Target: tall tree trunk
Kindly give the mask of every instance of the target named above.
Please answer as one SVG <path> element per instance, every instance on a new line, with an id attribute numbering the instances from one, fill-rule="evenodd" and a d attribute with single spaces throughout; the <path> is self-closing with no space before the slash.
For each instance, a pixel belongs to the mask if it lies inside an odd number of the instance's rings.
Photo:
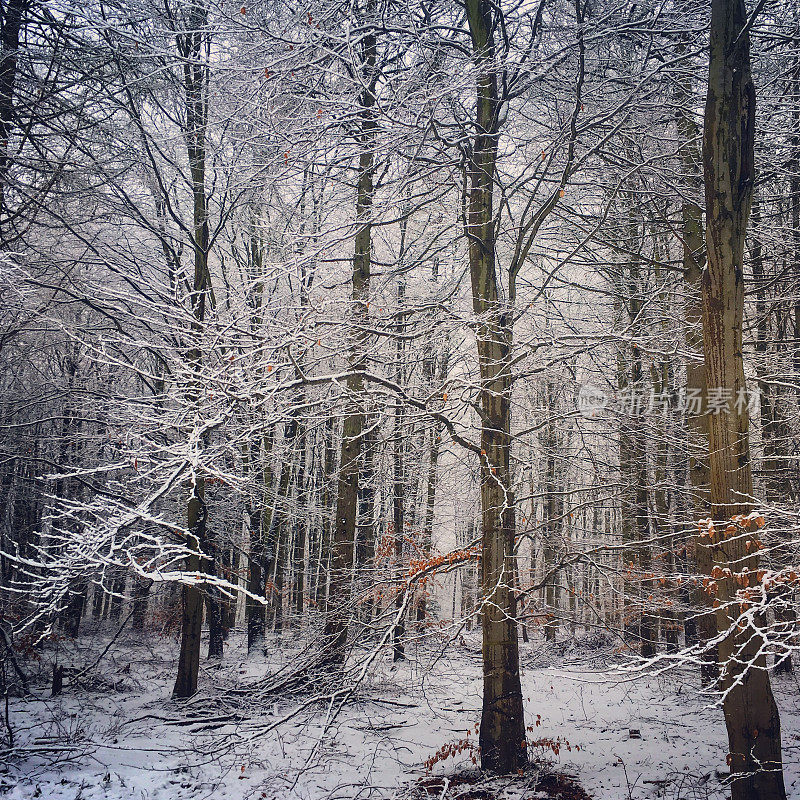
<path id="1" fill-rule="evenodd" d="M 545 639 L 553 643 L 558 637 L 559 623 L 560 589 L 561 573 L 556 567 L 563 524 L 563 497 L 560 479 L 558 443 L 558 438 L 555 423 L 555 393 L 550 379 L 546 384 L 546 405 L 545 412 L 548 418 L 544 431 L 544 471 L 542 509 L 542 517 L 543 545 L 542 549 L 544 572 L 546 579 L 544 594 L 546 617 L 544 628 Z"/>
<path id="2" fill-rule="evenodd" d="M 227 642 L 231 631 L 235 625 L 238 591 L 231 590 L 231 594 L 225 594 L 222 599 L 222 632 L 223 640 Z M 222 576 L 234 586 L 238 586 L 240 554 L 238 548 L 234 552 L 230 547 L 226 547 L 223 552 L 221 564 Z"/>
<path id="3" fill-rule="evenodd" d="M 290 596 L 290 610 L 298 615 L 302 614 L 304 609 L 305 579 L 305 566 L 307 535 L 307 504 L 306 435 L 306 425 L 298 419 L 298 433 L 296 437 L 296 447 L 298 451 L 298 465 L 296 479 L 296 508 L 293 524 L 292 571 L 292 580 Z M 301 395 L 297 403 L 304 404 L 304 395 Z"/>
<path id="4" fill-rule="evenodd" d="M 800 286 L 800 53 L 795 49 L 794 62 L 790 86 L 794 105 L 792 112 L 791 163 L 788 168 L 790 180 L 792 248 L 792 272 L 795 288 L 794 311 L 794 375 L 800 375 L 800 298 L 797 293 Z M 795 498 L 798 489 L 794 472 L 789 466 L 796 457 L 787 452 L 792 439 L 787 430 L 783 430 L 779 446 L 775 435 L 772 444 L 773 454 L 779 449 L 783 462 L 780 472 L 780 486 L 784 501 Z M 775 611 L 779 626 L 787 637 L 789 645 L 796 644 L 797 614 L 792 589 L 779 591 Z M 787 541 L 774 555 L 776 560 L 782 567 L 792 562 L 792 546 L 791 541 L 794 537 L 794 528 L 789 520 L 783 519 L 777 522 L 782 536 Z M 779 673 L 793 673 L 791 649 L 786 649 L 776 657 L 775 671 Z M 772 406 L 772 412 L 776 423 L 773 427 L 773 434 L 785 427 L 781 418 L 781 403 L 776 396 Z M 800 11 L 795 4 L 794 13 L 795 31 L 800 27 Z M 800 401 L 800 386 L 795 390 Z"/>
<path id="5" fill-rule="evenodd" d="M 441 439 L 441 426 L 435 423 L 431 429 L 431 441 L 429 451 L 429 460 L 427 472 L 425 507 L 425 514 L 423 523 L 422 542 L 423 555 L 426 559 L 430 558 L 432 550 L 433 529 L 438 481 L 438 463 Z M 418 601 L 416 619 L 418 623 L 425 623 L 428 609 L 427 598 L 427 588 L 423 587 L 422 593 Z"/>
<path id="6" fill-rule="evenodd" d="M 736 402 L 747 395 L 741 345 L 744 313 L 743 252 L 754 182 L 755 91 L 750 72 L 749 34 L 745 26 L 747 18 L 744 0 L 712 0 L 708 97 L 705 110 L 704 153 L 708 264 L 703 276 L 703 333 L 708 386 L 730 395 L 728 405 L 721 413 L 709 414 L 710 481 L 713 528 L 708 531 L 717 579 L 717 627 L 722 639 L 719 648 L 724 713 L 729 739 L 733 800 L 784 800 L 786 795 L 783 781 L 780 724 L 759 633 L 753 628 L 759 621 L 740 616 L 740 608 L 747 607 L 747 593 L 738 591 L 738 585 L 754 586 L 757 580 L 758 542 L 740 516 L 751 513 L 753 488 L 748 437 L 748 403 Z"/>
<path id="7" fill-rule="evenodd" d="M 289 531 L 288 527 L 278 528 L 278 532 L 273 568 L 273 603 L 271 607 L 272 613 L 272 630 L 277 637 L 281 637 L 283 626 L 283 613 L 285 578 L 285 569 L 288 565 Z"/>
<path id="8" fill-rule="evenodd" d="M 670 512 L 671 494 L 676 482 L 669 479 L 673 476 L 672 461 L 672 443 L 674 436 L 674 410 L 671 403 L 665 399 L 665 408 L 662 416 L 663 426 L 655 448 L 654 463 L 654 480 L 653 503 L 655 511 L 653 516 L 655 532 L 667 575 L 672 576 L 677 573 L 676 552 L 678 548 L 672 516 Z M 673 372 L 669 355 L 663 355 L 659 364 L 652 367 L 654 397 L 667 398 L 673 382 Z M 666 603 L 662 603 L 661 626 L 668 651 L 675 652 L 679 649 L 678 616 Z M 663 324 L 665 336 L 668 332 L 666 320 Z"/>
<path id="9" fill-rule="evenodd" d="M 100 619 L 103 605 L 105 591 L 102 586 L 96 583 L 93 588 L 92 607 L 92 616 L 93 620 L 97 621 Z"/>
<path id="10" fill-rule="evenodd" d="M 687 296 L 684 315 L 686 344 L 689 355 L 686 365 L 688 475 L 690 488 L 690 506 L 695 523 L 708 516 L 710 510 L 708 449 L 708 416 L 706 370 L 703 351 L 702 312 L 702 290 L 701 281 L 706 258 L 702 208 L 692 199 L 694 193 L 690 191 L 681 208 L 682 244 L 682 265 Z M 701 181 L 701 157 L 697 143 L 699 131 L 690 114 L 694 99 L 687 81 L 677 82 L 679 109 L 677 120 L 680 142 L 681 165 L 690 188 L 699 192 Z M 716 622 L 707 593 L 698 587 L 690 591 L 691 608 L 686 623 L 686 644 L 711 641 L 716 634 Z M 712 567 L 711 552 L 704 539 L 695 534 L 689 543 L 693 558 L 693 571 L 698 575 L 709 575 Z M 715 648 L 707 648 L 702 655 L 701 682 L 707 686 L 718 678 L 717 654 Z"/>
<path id="11" fill-rule="evenodd" d="M 482 539 L 481 571 L 484 694 L 479 738 L 482 768 L 503 774 L 513 772 L 526 763 L 524 713 L 520 680 L 515 589 L 515 510 L 511 493 L 511 469 L 512 311 L 500 298 L 496 265 L 493 194 L 499 132 L 497 79 L 494 61 L 494 4 L 488 0 L 467 0 L 467 14 L 476 68 L 476 120 L 468 166 L 468 191 L 466 228 L 480 374 L 481 439 L 480 456 Z"/>
<path id="12" fill-rule="evenodd" d="M 790 441 L 782 409 L 788 407 L 785 389 L 779 385 L 772 385 L 765 380 L 770 352 L 768 345 L 769 331 L 769 314 L 766 301 L 766 288 L 768 280 L 764 273 L 763 247 L 760 236 L 760 205 L 755 195 L 752 210 L 751 262 L 756 299 L 755 307 L 756 323 L 756 372 L 759 384 L 762 451 L 761 471 L 764 499 L 771 515 L 771 527 L 784 539 L 790 539 L 785 544 L 781 543 L 771 549 L 772 562 L 779 570 L 792 562 L 791 541 L 793 537 L 791 521 L 782 514 L 779 503 L 787 500 L 788 477 L 785 470 L 792 457 L 788 450 Z M 796 625 L 796 613 L 794 609 L 792 587 L 778 587 L 769 594 L 776 617 L 775 632 L 781 631 L 789 640 Z M 793 672 L 791 651 L 780 649 L 776 656 L 775 673 Z"/>
<path id="13" fill-rule="evenodd" d="M 65 356 L 63 370 L 68 388 L 68 393 L 64 406 L 58 449 L 59 470 L 65 472 L 77 465 L 78 455 L 78 444 L 82 427 L 78 409 L 75 404 L 71 391 L 78 368 L 78 354 L 70 352 Z M 77 637 L 79 630 L 88 591 L 88 580 L 80 575 L 70 580 L 64 606 L 59 615 L 59 623 L 68 637 Z M 70 477 L 62 476 L 55 481 L 55 496 L 64 501 L 79 499 L 80 489 Z M 66 526 L 71 526 L 69 519 Z"/>
<path id="14" fill-rule="evenodd" d="M 461 591 L 460 614 L 465 621 L 465 627 L 467 631 L 472 631 L 476 600 L 477 574 L 476 564 L 470 561 L 456 573 L 460 578 Z M 467 521 L 465 531 L 463 535 L 463 541 L 458 544 L 464 546 L 471 546 L 475 538 L 475 520 L 471 518 Z M 455 596 L 456 588 L 454 580 L 453 614 L 455 617 Z"/>
<path id="15" fill-rule="evenodd" d="M 362 439 L 360 458 L 356 543 L 356 565 L 360 575 L 366 573 L 366 581 L 374 581 L 375 532 L 375 501 L 376 479 L 375 461 L 378 438 L 378 427 L 376 415 L 370 412 L 365 417 L 365 426 Z"/>
<path id="16" fill-rule="evenodd" d="M 206 613 L 209 634 L 207 658 L 212 659 L 219 659 L 223 657 L 224 643 L 222 612 L 222 596 L 219 588 L 215 586 L 207 586 L 204 593 L 205 597 Z M 218 574 L 218 552 L 213 542 L 208 541 L 205 546 L 205 572 L 212 574 Z"/>
<path id="17" fill-rule="evenodd" d="M 306 588 L 306 554 L 308 519 L 308 489 L 309 477 L 307 473 L 307 425 L 298 412 L 306 406 L 306 393 L 301 383 L 295 403 L 295 414 L 297 421 L 296 449 L 298 450 L 298 464 L 296 482 L 296 506 L 292 554 L 292 582 L 290 594 L 290 609 L 299 617 L 303 613 Z M 313 278 L 313 272 L 309 273 L 303 261 L 300 284 L 300 306 L 301 318 L 305 316 L 310 301 L 309 292 Z M 303 180 L 303 196 L 301 207 L 303 218 L 301 232 L 304 232 L 306 222 L 305 209 L 306 182 L 309 173 L 306 169 Z M 302 351 L 298 357 L 299 368 L 297 374 L 298 381 L 301 377 L 301 369 L 304 358 Z"/>
<path id="18" fill-rule="evenodd" d="M 333 663 L 343 661 L 348 636 L 359 491 L 359 469 L 365 414 L 363 405 L 364 373 L 366 369 L 365 324 L 368 317 L 368 297 L 370 280 L 372 231 L 371 220 L 374 191 L 375 147 L 377 125 L 374 115 L 376 75 L 377 43 L 375 34 L 370 28 L 361 40 L 362 90 L 359 100 L 360 151 L 359 155 L 355 220 L 358 228 L 355 236 L 352 281 L 352 320 L 354 324 L 354 339 L 350 356 L 350 373 L 346 381 L 347 409 L 343 424 L 336 510 L 334 522 L 328 597 L 324 640 L 325 658 Z M 374 0 L 370 0 L 369 9 L 374 11 Z"/>
<path id="19" fill-rule="evenodd" d="M 6 199 L 9 180 L 9 140 L 14 121 L 14 97 L 17 74 L 20 34 L 29 6 L 29 0 L 8 0 L 2 7 L 2 21 L 0 27 L 0 248 L 6 247 L 8 238 L 3 224 L 8 213 Z"/>
<path id="20" fill-rule="evenodd" d="M 248 590 L 251 595 L 264 598 L 264 602 L 260 602 L 251 596 L 246 597 L 246 617 L 248 636 L 248 653 L 263 645 L 266 623 L 267 578 L 268 574 L 266 549 L 272 523 L 274 499 L 270 497 L 273 482 L 272 451 L 274 440 L 274 425 L 269 425 L 264 434 L 263 449 L 257 442 L 251 446 L 249 455 L 255 471 L 260 469 L 260 496 L 253 498 L 249 516 Z"/>
<path id="21" fill-rule="evenodd" d="M 404 403 L 397 397 L 394 409 L 394 437 L 392 497 L 394 536 L 395 575 L 397 586 L 396 613 L 399 614 L 404 600 L 401 590 L 404 571 L 403 560 L 405 529 L 405 460 L 406 454 L 404 422 Z M 395 357 L 397 361 L 395 379 L 398 386 L 403 387 L 405 379 L 404 358 L 404 313 L 405 285 L 401 278 L 397 287 L 397 331 Z M 405 625 L 403 615 L 399 615 L 392 636 L 393 642 L 393 658 L 395 662 L 405 659 L 405 648 L 404 643 Z"/>
<path id="22" fill-rule="evenodd" d="M 433 529 L 438 482 L 438 465 L 441 442 L 441 425 L 437 423 L 431 427 L 431 439 L 429 451 L 425 505 L 425 514 L 423 523 L 422 542 L 423 555 L 426 559 L 430 557 L 432 550 Z M 425 623 L 427 614 L 427 588 L 423 585 L 417 607 L 417 623 Z M 446 380 L 448 357 L 448 353 L 446 352 L 442 355 L 441 374 L 442 381 Z"/>
<path id="23" fill-rule="evenodd" d="M 207 658 L 212 659 L 222 658 L 224 647 L 223 608 L 221 594 L 217 587 L 208 587 L 205 592 L 206 614 L 209 632 L 208 651 Z"/>
<path id="24" fill-rule="evenodd" d="M 203 593 L 197 583 L 184 583 L 182 587 L 181 637 L 177 675 L 172 695 L 179 698 L 191 697 L 197 690 L 197 683 L 199 671 L 203 607 Z M 187 527 L 188 531 L 187 546 L 192 552 L 186 559 L 185 570 L 194 575 L 199 575 L 201 567 L 201 543 L 205 541 L 206 511 L 204 499 L 204 485 L 201 479 L 196 479 L 190 488 L 190 495 L 187 511 Z"/>
<path id="25" fill-rule="evenodd" d="M 122 569 L 114 579 L 112 585 L 112 595 L 110 603 L 110 607 L 109 616 L 111 620 L 118 620 L 121 615 L 123 601 L 127 578 L 127 570 Z"/>
<path id="26" fill-rule="evenodd" d="M 192 334 L 195 340 L 187 355 L 187 362 L 192 373 L 186 401 L 190 407 L 198 407 L 202 380 L 200 373 L 202 356 L 200 344 L 207 304 L 211 299 L 208 259 L 209 236 L 207 202 L 205 192 L 205 159 L 208 81 L 207 51 L 209 44 L 207 30 L 207 8 L 197 1 L 190 5 L 186 31 L 176 31 L 176 40 L 179 53 L 184 57 L 183 73 L 184 77 L 185 133 L 193 196 L 193 218 L 192 241 L 194 260 L 194 271 L 190 301 L 193 315 Z M 208 569 L 204 555 L 207 531 L 207 509 L 205 501 L 205 479 L 201 471 L 194 471 L 189 482 L 189 497 L 187 505 L 187 548 L 191 551 L 186 560 L 186 571 L 196 576 L 182 586 L 182 625 L 178 671 L 172 695 L 184 699 L 197 691 L 203 610 L 203 595 L 199 573 Z"/>
<path id="27" fill-rule="evenodd" d="M 245 601 L 245 619 L 247 630 L 248 654 L 262 647 L 266 630 L 267 592 L 268 571 L 267 566 L 267 542 L 271 527 L 274 510 L 272 456 L 274 442 L 275 424 L 271 423 L 248 445 L 243 448 L 243 460 L 249 469 L 254 486 L 247 510 L 248 539 L 247 570 L 247 595 Z M 255 335 L 264 323 L 265 290 L 263 264 L 264 248 L 254 223 L 248 237 L 247 262 L 251 272 L 250 277 L 255 286 L 251 324 L 252 329 Z"/>
<path id="28" fill-rule="evenodd" d="M 317 589 L 318 595 L 318 607 L 326 613 L 329 594 L 331 553 L 333 544 L 333 532 L 335 525 L 332 515 L 335 511 L 334 495 L 331 489 L 332 477 L 336 468 L 336 428 L 333 417 L 329 417 L 326 421 L 324 432 L 324 454 L 321 501 L 323 511 L 322 515 L 320 539 L 320 576 Z"/>
<path id="29" fill-rule="evenodd" d="M 282 632 L 285 576 L 286 568 L 290 566 L 290 550 L 291 518 L 289 512 L 289 504 L 293 481 L 296 476 L 295 457 L 299 425 L 293 414 L 284 426 L 285 461 L 279 481 L 267 544 L 266 568 L 267 580 L 271 582 L 271 602 L 269 607 L 273 631 L 278 634 Z"/>
<path id="30" fill-rule="evenodd" d="M 648 450 L 645 439 L 646 429 L 642 406 L 645 395 L 644 360 L 638 341 L 634 338 L 630 346 L 630 354 L 621 355 L 618 371 L 618 384 L 620 391 L 630 399 L 630 413 L 623 416 L 620 426 L 620 471 L 622 480 L 621 521 L 623 540 L 630 548 L 633 579 L 626 592 L 627 608 L 626 632 L 645 658 L 655 655 L 655 624 L 649 598 L 654 590 L 650 576 L 651 560 L 649 499 Z M 641 330 L 644 301 L 639 251 L 641 247 L 640 222 L 636 215 L 636 187 L 632 185 L 628 201 L 627 225 L 629 257 L 624 265 L 625 271 L 618 282 L 629 329 L 637 336 Z"/>

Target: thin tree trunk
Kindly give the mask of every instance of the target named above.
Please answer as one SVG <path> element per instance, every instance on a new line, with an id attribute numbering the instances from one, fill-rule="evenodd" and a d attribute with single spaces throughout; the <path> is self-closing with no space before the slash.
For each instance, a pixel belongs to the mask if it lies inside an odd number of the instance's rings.
<path id="1" fill-rule="evenodd" d="M 306 403 L 306 395 L 301 383 L 295 403 L 297 425 L 296 446 L 298 453 L 298 463 L 296 481 L 296 507 L 293 536 L 292 561 L 292 578 L 289 607 L 298 617 L 303 613 L 305 592 L 308 503 L 307 446 L 307 427 L 300 414 Z M 310 302 L 309 293 L 313 279 L 313 272 L 309 273 L 303 261 L 300 285 L 300 309 L 301 317 L 305 315 Z M 306 222 L 305 201 L 308 170 L 305 170 L 303 180 L 303 189 L 301 205 L 301 213 L 303 220 L 301 232 L 304 232 Z M 301 372 L 303 361 L 303 354 L 298 355 L 298 365 L 297 378 L 301 380 Z"/>
<path id="2" fill-rule="evenodd" d="M 204 593 L 205 597 L 206 613 L 209 634 L 207 659 L 222 659 L 224 646 L 224 638 L 222 616 L 222 597 L 219 588 L 214 586 L 207 586 Z M 205 544 L 205 558 L 204 562 L 205 570 L 208 574 L 218 574 L 217 566 L 218 558 L 217 550 L 211 541 Z"/>
<path id="3" fill-rule="evenodd" d="M 376 414 L 368 413 L 365 418 L 365 424 L 360 455 L 358 503 L 356 545 L 356 565 L 360 574 L 365 573 L 368 581 L 374 579 L 375 529 L 375 490 L 376 478 L 375 463 L 378 428 Z"/>
<path id="4" fill-rule="evenodd" d="M 283 628 L 283 614 L 285 579 L 285 568 L 288 564 L 288 549 L 289 543 L 288 539 L 289 529 L 285 528 L 282 537 L 279 533 L 277 541 L 274 562 L 273 583 L 274 589 L 272 611 L 272 629 L 277 638 L 281 636 Z"/>
<path id="5" fill-rule="evenodd" d="M 429 451 L 429 460 L 428 465 L 425 510 L 422 541 L 423 555 L 426 559 L 430 558 L 432 550 L 433 527 L 435 515 L 435 509 L 438 480 L 438 464 L 441 440 L 441 428 L 440 424 L 434 424 L 431 429 L 431 441 Z M 417 622 L 421 624 L 425 623 L 427 615 L 427 587 L 423 586 L 417 607 Z"/>
<path id="6" fill-rule="evenodd" d="M 93 620 L 98 621 L 100 620 L 105 592 L 102 586 L 98 584 L 95 584 L 93 589 L 92 604 L 92 616 Z"/>
<path id="7" fill-rule="evenodd" d="M 307 486 L 306 463 L 306 428 L 302 422 L 298 422 L 297 447 L 298 451 L 298 464 L 296 480 L 296 509 L 294 519 L 294 530 L 292 554 L 292 577 L 290 610 L 299 615 L 303 613 L 304 607 L 305 579 L 305 565 L 307 537 Z"/>
<path id="8" fill-rule="evenodd" d="M 355 236 L 352 281 L 352 295 L 354 339 L 350 356 L 350 371 L 346 385 L 348 407 L 343 424 L 336 510 L 334 522 L 328 597 L 324 638 L 325 659 L 340 663 L 344 658 L 348 634 L 359 492 L 359 468 L 365 417 L 363 405 L 364 373 L 366 369 L 365 324 L 368 317 L 368 300 L 371 264 L 371 216 L 374 192 L 375 148 L 377 125 L 374 117 L 377 47 L 376 35 L 369 29 L 362 38 L 362 79 L 364 87 L 359 100 L 360 147 L 355 218 L 358 229 Z M 368 7 L 374 11 L 373 0 Z"/>
<path id="9" fill-rule="evenodd" d="M 702 208 L 689 197 L 682 204 L 682 264 L 687 295 L 684 320 L 687 351 L 691 354 L 686 363 L 688 473 L 690 488 L 690 500 L 694 523 L 708 516 L 710 510 L 708 448 L 708 413 L 706 371 L 703 353 L 702 313 L 702 276 L 706 261 Z M 699 190 L 701 182 L 701 157 L 697 143 L 699 132 L 691 116 L 692 95 L 688 85 L 680 81 L 678 85 L 680 107 L 677 123 L 681 139 L 680 152 L 682 168 L 692 188 Z M 690 590 L 691 607 L 686 623 L 686 644 L 711 641 L 716 634 L 716 622 L 709 598 L 701 587 Z M 687 544 L 693 554 L 693 571 L 700 576 L 709 575 L 712 567 L 711 550 L 696 533 Z M 716 648 L 707 648 L 703 654 L 701 666 L 701 683 L 707 685 L 713 683 L 719 676 Z"/>
<path id="10" fill-rule="evenodd" d="M 230 596 L 226 594 L 222 600 L 222 632 L 223 640 L 227 643 L 231 630 L 235 627 L 238 592 L 231 591 Z M 230 547 L 226 547 L 223 554 L 222 563 L 223 577 L 231 584 L 238 587 L 240 553 L 238 549 L 234 552 Z"/>
<path id="11" fill-rule="evenodd" d="M 779 386 L 771 386 L 764 378 L 767 371 L 769 320 L 766 299 L 766 277 L 764 273 L 763 252 L 760 236 L 760 210 L 758 198 L 754 196 L 752 210 L 751 262 L 756 298 L 756 372 L 759 384 L 762 451 L 761 469 L 764 498 L 771 514 L 781 516 L 771 522 L 782 537 L 792 539 L 791 522 L 783 516 L 777 504 L 786 498 L 788 481 L 783 466 L 792 459 L 787 447 L 790 441 L 781 409 L 786 407 L 785 391 Z M 780 627 L 789 637 L 796 626 L 796 614 L 793 607 L 793 591 L 791 587 L 778 587 L 769 593 L 771 604 L 775 609 L 776 633 Z M 771 550 L 772 562 L 781 568 L 792 562 L 789 542 L 786 547 L 778 545 Z M 791 673 L 793 668 L 790 650 L 776 654 L 775 673 Z M 800 180 L 797 189 L 800 194 Z"/>
<path id="12" fill-rule="evenodd" d="M 255 443 L 250 450 L 250 457 L 256 470 L 260 468 L 261 496 L 253 499 L 249 515 L 248 592 L 252 595 L 265 598 L 263 603 L 248 595 L 246 602 L 246 616 L 248 635 L 248 653 L 263 646 L 266 624 L 267 578 L 268 574 L 266 546 L 272 523 L 274 498 L 270 497 L 273 481 L 272 458 L 272 450 L 274 442 L 274 425 L 269 425 L 264 434 L 263 449 Z"/>
<path id="13" fill-rule="evenodd" d="M 297 420 L 293 417 L 285 424 L 284 439 L 286 458 L 279 481 L 275 505 L 271 520 L 270 531 L 267 541 L 266 570 L 267 577 L 271 582 L 271 598 L 270 609 L 273 631 L 278 634 L 282 632 L 285 568 L 290 565 L 289 552 L 291 521 L 288 511 L 289 499 L 295 474 L 295 465 L 294 460 L 298 429 Z"/>
<path id="14" fill-rule="evenodd" d="M 394 552 L 397 593 L 395 608 L 399 616 L 392 635 L 393 647 L 393 658 L 395 662 L 405 659 L 404 635 L 405 631 L 404 616 L 400 614 L 404 599 L 401 591 L 403 572 L 403 559 L 405 528 L 405 460 L 406 454 L 404 422 L 404 405 L 401 399 L 396 398 L 394 410 L 394 437 L 392 499 L 394 534 Z M 405 377 L 404 360 L 404 313 L 405 285 L 401 279 L 397 287 L 397 331 L 395 356 L 396 360 L 396 382 L 401 388 L 404 384 Z M 403 228 L 401 242 L 404 238 L 405 229 Z"/>
<path id="15" fill-rule="evenodd" d="M 624 416 L 620 425 L 620 472 L 623 484 L 621 506 L 621 524 L 623 540 L 630 548 L 632 578 L 626 591 L 626 631 L 631 642 L 637 646 L 642 656 L 648 658 L 655 654 L 655 624 L 649 599 L 653 590 L 653 583 L 650 577 L 651 559 L 648 478 L 648 451 L 645 440 L 646 431 L 642 405 L 645 395 L 643 354 L 635 338 L 630 347 L 630 357 L 621 354 L 618 375 L 618 387 L 630 401 L 630 413 Z M 629 326 L 635 336 L 640 330 L 643 305 L 643 294 L 639 252 L 640 246 L 640 225 L 635 213 L 636 194 L 635 187 L 631 187 L 627 219 L 629 257 L 619 287 Z"/>
<path id="16" fill-rule="evenodd" d="M 127 579 L 127 571 L 123 569 L 120 573 L 114 580 L 112 586 L 112 595 L 110 603 L 110 609 L 109 616 L 111 620 L 117 620 L 121 617 L 122 606 Z"/>
<path id="17" fill-rule="evenodd" d="M 544 627 L 545 640 L 553 642 L 557 639 L 559 626 L 560 584 L 560 571 L 556 569 L 556 563 L 563 519 L 563 499 L 558 478 L 557 448 L 558 444 L 553 418 L 556 412 L 553 407 L 554 395 L 549 380 L 546 387 L 547 397 L 547 405 L 545 412 L 549 417 L 545 432 L 545 466 L 542 527 L 544 540 L 543 549 L 544 573 L 546 577 L 545 594 L 546 621 Z"/>
<path id="18" fill-rule="evenodd" d="M 333 539 L 334 521 L 331 516 L 335 511 L 335 498 L 331 489 L 332 477 L 336 468 L 336 432 L 333 417 L 329 417 L 325 424 L 324 441 L 325 449 L 322 478 L 323 484 L 321 502 L 323 511 L 320 550 L 320 577 L 318 583 L 318 607 L 326 613 L 328 601 L 330 578 L 330 564 Z"/>
<path id="19" fill-rule="evenodd" d="M 135 582 L 133 606 L 132 621 L 132 629 L 141 634 L 145 629 L 145 624 L 147 615 L 149 595 L 153 582 L 151 579 L 136 576 Z"/>

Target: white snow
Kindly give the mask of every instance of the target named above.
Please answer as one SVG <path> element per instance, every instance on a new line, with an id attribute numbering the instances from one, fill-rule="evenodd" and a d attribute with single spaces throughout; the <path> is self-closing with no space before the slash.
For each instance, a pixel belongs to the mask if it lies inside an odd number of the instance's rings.
<path id="1" fill-rule="evenodd" d="M 233 636 L 221 669 L 203 665 L 200 694 L 184 708 L 170 700 L 177 648 L 172 640 L 121 648 L 100 669 L 107 679 L 121 681 L 116 690 L 66 688 L 63 697 L 51 699 L 43 686 L 35 699 L 13 701 L 11 711 L 18 746 L 29 748 L 25 757 L 12 762 L 0 777 L 0 795 L 12 800 L 41 797 L 47 800 L 284 800 L 404 797 L 412 783 L 426 774 L 423 763 L 444 744 L 466 738 L 477 744 L 474 730 L 480 714 L 481 675 L 479 641 L 468 636 L 465 644 L 452 644 L 440 658 L 431 645 L 409 647 L 409 661 L 393 666 L 390 652 L 380 655 L 369 681 L 322 733 L 329 708 L 320 703 L 270 732 L 263 730 L 297 705 L 298 700 L 225 699 L 225 694 L 297 657 L 298 637 L 285 633 L 280 656 L 246 656 L 242 636 Z M 728 795 L 719 776 L 725 772 L 726 740 L 721 710 L 713 706 L 713 698 L 698 694 L 698 678 L 686 668 L 661 676 L 626 680 L 609 668 L 605 655 L 574 651 L 566 657 L 538 640 L 522 646 L 526 723 L 535 727 L 529 738 L 562 737 L 574 747 L 548 759 L 557 769 L 573 776 L 596 800 L 709 799 Z M 800 800 L 800 695 L 795 677 L 774 679 L 782 720 L 788 797 Z M 468 749 L 458 760 L 448 759 L 432 771 L 443 775 L 471 765 Z M 190 714 L 198 714 L 198 720 L 185 725 Z"/>

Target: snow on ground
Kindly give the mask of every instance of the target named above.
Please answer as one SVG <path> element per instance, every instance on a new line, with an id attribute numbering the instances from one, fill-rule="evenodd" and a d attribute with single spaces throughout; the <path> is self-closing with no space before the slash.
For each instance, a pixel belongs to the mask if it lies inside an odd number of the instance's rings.
<path id="1" fill-rule="evenodd" d="M 328 708 L 320 704 L 267 733 L 265 729 L 296 706 L 297 700 L 280 702 L 251 700 L 245 692 L 234 704 L 219 701 L 225 690 L 238 689 L 266 672 L 264 658 L 245 655 L 242 637 L 234 637 L 221 668 L 203 667 L 200 695 L 184 707 L 168 699 L 174 678 L 176 644 L 170 640 L 127 645 L 109 655 L 97 673 L 103 681 L 52 700 L 42 683 L 35 699 L 13 701 L 11 711 L 18 746 L 26 745 L 29 756 L 0 769 L 0 795 L 9 800 L 185 800 L 337 800 L 407 796 L 410 784 L 426 774 L 423 764 L 444 744 L 466 738 L 473 743 L 480 710 L 480 653 L 477 639 L 450 646 L 441 658 L 431 645 L 409 648 L 409 660 L 397 666 L 381 654 L 371 677 L 354 701 L 345 706 L 321 737 Z M 727 796 L 719 777 L 725 770 L 726 743 L 721 711 L 696 692 L 697 678 L 687 670 L 663 676 L 621 681 L 601 659 L 585 652 L 569 652 L 534 641 L 522 646 L 523 678 L 527 724 L 535 726 L 530 738 L 561 736 L 574 746 L 549 759 L 559 770 L 574 776 L 596 800 L 706 800 Z M 788 797 L 800 800 L 800 686 L 792 675 L 774 681 L 782 716 Z M 434 766 L 434 775 L 470 766 L 469 748 L 456 760 L 450 758 Z M 267 663 L 270 671 L 297 658 L 299 642 L 289 638 L 296 648 L 287 653 L 286 644 Z"/>

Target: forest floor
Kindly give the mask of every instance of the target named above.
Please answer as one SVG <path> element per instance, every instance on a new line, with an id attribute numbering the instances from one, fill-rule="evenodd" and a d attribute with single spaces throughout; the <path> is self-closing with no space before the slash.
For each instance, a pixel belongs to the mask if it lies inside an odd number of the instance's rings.
<path id="1" fill-rule="evenodd" d="M 409 643 L 407 661 L 392 665 L 390 652 L 379 652 L 366 678 L 342 707 L 322 699 L 308 704 L 310 694 L 269 695 L 259 690 L 264 673 L 299 662 L 303 637 L 287 633 L 271 658 L 246 654 L 243 635 L 232 635 L 221 666 L 203 662 L 200 693 L 186 704 L 170 700 L 177 646 L 172 638 L 121 641 L 75 686 L 67 678 L 62 696 L 50 698 L 43 658 L 40 677 L 32 682 L 33 697 L 11 700 L 10 718 L 15 734 L 16 757 L 0 768 L 0 794 L 4 799 L 83 800 L 334 800 L 378 798 L 558 798 L 557 779 L 545 777 L 548 770 L 570 776 L 595 800 L 706 800 L 727 796 L 724 783 L 726 740 L 721 710 L 697 691 L 697 677 L 687 669 L 629 679 L 612 669 L 613 651 L 537 640 L 521 645 L 526 716 L 530 739 L 561 738 L 558 756 L 546 745 L 531 750 L 547 765 L 518 778 L 480 782 L 470 768 L 480 710 L 481 673 L 479 640 L 471 633 L 444 648 L 444 642 Z M 781 676 L 774 681 L 781 714 L 788 795 L 800 800 L 800 684 L 795 676 Z M 102 647 L 102 632 L 60 646 L 62 664 L 92 664 Z M 460 754 L 440 760 L 428 774 L 424 764 L 444 746 L 461 742 Z M 564 800 L 581 796 L 564 788 Z"/>

